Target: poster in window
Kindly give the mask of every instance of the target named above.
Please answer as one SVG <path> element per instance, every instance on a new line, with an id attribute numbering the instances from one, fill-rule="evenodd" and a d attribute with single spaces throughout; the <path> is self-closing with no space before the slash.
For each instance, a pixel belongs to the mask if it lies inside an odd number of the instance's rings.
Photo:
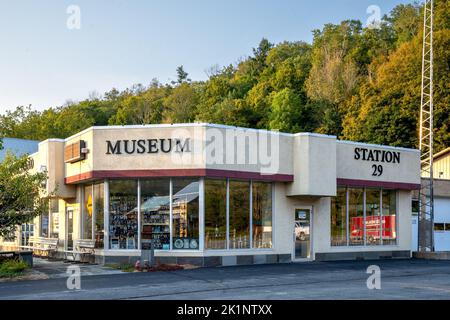
<path id="1" fill-rule="evenodd" d="M 135 241 L 134 237 L 128 237 L 127 240 L 127 249 L 135 249 Z"/>
<path id="2" fill-rule="evenodd" d="M 117 239 L 111 239 L 111 249 L 119 249 L 119 240 Z"/>

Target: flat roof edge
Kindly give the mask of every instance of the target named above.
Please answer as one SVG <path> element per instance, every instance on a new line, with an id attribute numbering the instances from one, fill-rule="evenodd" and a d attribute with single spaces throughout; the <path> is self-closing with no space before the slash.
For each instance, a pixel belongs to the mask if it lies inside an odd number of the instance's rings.
<path id="1" fill-rule="evenodd" d="M 448 147 L 433 155 L 433 160 L 438 160 L 444 157 L 448 154 L 450 154 L 450 147 Z"/>
<path id="2" fill-rule="evenodd" d="M 420 150 L 411 148 L 397 147 L 390 146 L 384 145 L 367 143 L 351 141 L 347 140 L 337 140 L 337 142 L 343 144 L 360 145 L 364 146 L 381 148 L 395 150 L 399 150 L 409 152 L 420 153 Z"/>
<path id="3" fill-rule="evenodd" d="M 165 124 L 157 124 L 135 125 L 123 125 L 101 126 L 93 126 L 85 129 L 65 139 L 67 141 L 92 130 L 104 130 L 127 129 L 134 129 L 157 128 L 196 127 L 207 127 L 221 129 L 233 129 L 245 131 L 264 132 L 271 134 L 278 134 L 284 136 L 293 136 L 294 134 L 282 132 L 263 129 L 258 129 L 227 125 L 220 124 L 206 123 L 200 122 L 198 123 L 187 123 Z"/>
<path id="4" fill-rule="evenodd" d="M 396 147 L 384 145 L 359 142 L 347 140 L 338 140 L 336 136 L 317 133 L 304 132 L 296 133 L 289 133 L 272 130 L 262 129 L 248 128 L 236 126 L 203 122 L 197 122 L 193 123 L 186 123 L 164 124 L 127 125 L 97 126 L 92 126 L 64 139 L 48 139 L 41 142 L 40 143 L 47 141 L 53 141 L 66 142 L 90 131 L 97 130 L 131 129 L 154 128 L 188 127 L 207 127 L 221 129 L 232 129 L 255 132 L 266 132 L 270 134 L 278 134 L 282 136 L 295 137 L 300 136 L 321 137 L 319 138 L 335 139 L 337 143 L 359 145 L 396 150 L 400 150 L 410 152 L 421 153 L 418 149 L 400 147 Z"/>
<path id="5" fill-rule="evenodd" d="M 303 132 L 292 134 L 295 136 L 307 136 L 316 137 L 332 139 L 334 140 L 337 139 L 337 136 L 331 135 L 322 134 L 318 133 Z"/>
<path id="6" fill-rule="evenodd" d="M 44 143 L 47 142 L 65 142 L 65 139 L 51 138 L 44 140 L 38 143 L 39 145 Z"/>

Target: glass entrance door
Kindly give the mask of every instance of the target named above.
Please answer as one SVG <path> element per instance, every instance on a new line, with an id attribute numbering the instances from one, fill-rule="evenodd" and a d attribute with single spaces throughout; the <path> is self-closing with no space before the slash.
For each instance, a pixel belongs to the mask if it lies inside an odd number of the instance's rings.
<path id="1" fill-rule="evenodd" d="M 67 208 L 66 213 L 67 217 L 66 218 L 67 225 L 66 226 L 66 240 L 67 246 L 66 250 L 70 250 L 69 251 L 73 250 L 73 209 L 71 208 Z"/>
<path id="2" fill-rule="evenodd" d="M 309 259 L 311 252 L 310 230 L 311 220 L 311 209 L 307 208 L 299 208 L 295 210 L 294 225 L 294 259 Z"/>

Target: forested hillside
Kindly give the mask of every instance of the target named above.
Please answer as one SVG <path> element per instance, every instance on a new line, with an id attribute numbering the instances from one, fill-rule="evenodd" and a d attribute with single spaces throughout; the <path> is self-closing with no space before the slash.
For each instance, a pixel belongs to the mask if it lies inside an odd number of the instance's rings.
<path id="1" fill-rule="evenodd" d="M 263 39 L 248 58 L 222 68 L 209 68 L 209 80 L 201 82 L 189 79 L 188 71 L 180 67 L 176 70 L 177 82 L 163 84 L 154 78 L 149 85 L 135 85 L 121 92 L 114 88 L 100 97 L 95 97 L 38 112 L 26 107 L 19 107 L 0 116 L 0 133 L 4 136 L 42 140 L 48 138 L 64 138 L 92 125 L 114 125 L 191 122 L 202 121 L 257 128 L 276 129 L 287 132 L 309 131 L 335 135 L 342 139 L 417 148 L 420 101 L 422 28 L 421 9 L 418 5 L 399 5 L 384 19 L 380 29 L 363 28 L 360 21 L 344 21 L 337 25 L 327 24 L 320 30 L 313 30 L 314 39 L 312 44 L 301 42 L 285 42 L 273 45 L 268 39 Z M 450 145 L 450 1 L 436 1 L 434 42 L 435 62 L 435 152 Z"/>

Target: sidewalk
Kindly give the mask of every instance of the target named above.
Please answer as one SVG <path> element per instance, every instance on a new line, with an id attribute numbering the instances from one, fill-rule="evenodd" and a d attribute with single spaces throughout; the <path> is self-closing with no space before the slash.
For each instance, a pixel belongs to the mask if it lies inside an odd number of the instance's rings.
<path id="1" fill-rule="evenodd" d="M 120 270 L 113 269 L 94 264 L 75 263 L 67 262 L 56 260 L 49 260 L 35 257 L 33 271 L 41 273 L 47 276 L 47 278 L 64 278 L 68 276 L 67 271 L 69 266 L 76 266 L 80 267 L 81 273 L 82 276 L 103 275 L 123 274 L 124 272 Z"/>
<path id="2" fill-rule="evenodd" d="M 93 264 L 72 263 L 56 260 L 50 260 L 34 257 L 33 258 L 33 267 L 24 271 L 23 275 L 12 278 L 0 278 L 0 283 L 33 280 L 39 280 L 54 279 L 65 278 L 69 276 L 67 272 L 69 266 L 79 266 L 82 276 L 110 275 L 125 274 L 121 270 L 113 269 Z"/>

